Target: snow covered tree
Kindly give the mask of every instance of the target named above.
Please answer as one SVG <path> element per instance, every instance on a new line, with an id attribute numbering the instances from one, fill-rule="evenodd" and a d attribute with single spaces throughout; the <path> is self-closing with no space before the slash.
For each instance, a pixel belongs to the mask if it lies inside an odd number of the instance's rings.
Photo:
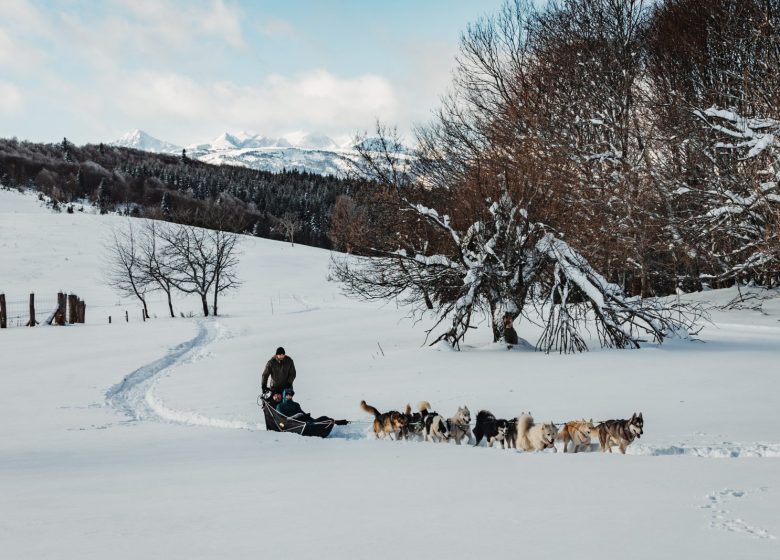
<path id="1" fill-rule="evenodd" d="M 739 153 L 737 169 L 739 180 L 728 189 L 711 189 L 706 199 L 707 211 L 700 217 L 704 231 L 716 231 L 720 240 L 729 239 L 728 251 L 720 254 L 724 278 L 751 279 L 766 283 L 770 287 L 780 279 L 780 140 L 780 121 L 772 118 L 747 118 L 731 110 L 713 107 L 697 113 L 724 140 L 715 144 L 715 150 Z"/>
<path id="2" fill-rule="evenodd" d="M 439 234 L 436 242 L 426 243 L 417 250 L 402 249 L 365 259 L 333 258 L 333 270 L 348 294 L 367 299 L 396 299 L 411 306 L 417 313 L 431 308 L 438 319 L 428 334 L 445 322 L 450 326 L 433 341 L 446 340 L 457 348 L 479 313 L 490 316 L 495 341 L 502 339 L 506 317 L 529 316 L 532 311 L 543 317 L 545 328 L 536 346 L 543 351 L 581 351 L 587 349 L 583 334 L 589 321 L 594 321 L 601 345 L 620 348 L 635 348 L 647 341 L 661 342 L 668 334 L 693 327 L 694 317 L 673 304 L 627 296 L 619 286 L 610 283 L 590 266 L 586 259 L 546 225 L 529 221 L 527 209 L 504 190 L 498 201 L 486 200 L 486 219 L 478 219 L 463 229 L 456 227 L 450 217 L 424 205 L 406 201 L 405 211 L 425 221 Z M 425 250 L 435 246 L 440 250 Z"/>
<path id="3" fill-rule="evenodd" d="M 104 180 L 101 180 L 95 192 L 95 202 L 98 207 L 101 214 L 105 214 L 109 211 L 111 203 L 110 195 L 106 188 Z"/>
<path id="4" fill-rule="evenodd" d="M 172 203 L 170 193 L 167 191 L 163 193 L 161 201 L 161 212 L 163 216 L 166 220 L 170 219 L 172 212 Z"/>
<path id="5" fill-rule="evenodd" d="M 293 213 L 287 211 L 278 221 L 278 225 L 285 238 L 294 246 L 294 237 L 302 228 L 302 221 Z"/>

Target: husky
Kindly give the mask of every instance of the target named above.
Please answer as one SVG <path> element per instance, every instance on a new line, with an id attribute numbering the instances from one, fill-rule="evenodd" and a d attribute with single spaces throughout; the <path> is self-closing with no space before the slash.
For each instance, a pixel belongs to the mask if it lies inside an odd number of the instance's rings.
<path id="1" fill-rule="evenodd" d="M 558 433 L 555 439 L 563 442 L 563 452 L 566 453 L 570 441 L 573 445 L 573 452 L 576 453 L 579 451 L 589 451 L 591 443 L 591 433 L 594 428 L 593 420 L 587 420 L 583 419 L 568 422 L 564 424 Z"/>
<path id="2" fill-rule="evenodd" d="M 643 433 L 643 416 L 641 411 L 639 414 L 633 413 L 631 418 L 627 420 L 608 420 L 603 422 L 593 429 L 592 434 L 598 437 L 602 453 L 608 450 L 611 454 L 613 446 L 619 446 L 620 452 L 624 454 L 627 447 L 632 443 L 634 439 L 639 439 Z"/>
<path id="3" fill-rule="evenodd" d="M 507 421 L 507 425 L 506 440 L 507 448 L 512 449 L 516 449 L 517 431 L 517 418 L 512 419 Z"/>
<path id="4" fill-rule="evenodd" d="M 461 445 L 462 438 L 467 438 L 467 444 L 471 444 L 474 439 L 474 435 L 470 426 L 470 412 L 467 406 L 464 405 L 463 407 L 459 407 L 456 413 L 446 421 L 450 432 L 450 437 L 457 445 Z"/>
<path id="5" fill-rule="evenodd" d="M 522 413 L 517 419 L 517 432 L 516 443 L 517 447 L 526 451 L 541 451 L 550 447 L 555 452 L 557 451 L 555 447 L 554 442 L 557 432 L 556 426 L 551 422 L 539 424 L 535 424 L 533 419 L 530 413 Z"/>
<path id="6" fill-rule="evenodd" d="M 416 439 L 423 440 L 425 436 L 424 429 L 424 419 L 429 413 L 431 406 L 427 401 L 421 401 L 418 405 L 418 412 L 413 413 L 410 404 L 407 404 L 405 410 L 405 415 L 407 419 L 407 430 L 405 436 L 408 439 Z"/>
<path id="7" fill-rule="evenodd" d="M 408 421 L 405 415 L 397 411 L 389 411 L 381 414 L 376 408 L 366 404 L 366 400 L 362 400 L 360 404 L 362 410 L 374 416 L 373 426 L 373 431 L 376 438 L 383 438 L 387 436 L 397 440 L 405 435 L 408 427 Z"/>
<path id="8" fill-rule="evenodd" d="M 475 438 L 474 446 L 478 446 L 483 437 L 486 438 L 488 447 L 492 447 L 494 443 L 499 442 L 504 449 L 508 427 L 508 422 L 505 420 L 499 420 L 490 412 L 486 410 L 482 410 L 477 414 L 475 427 L 473 431 Z"/>
<path id="9" fill-rule="evenodd" d="M 444 417 L 434 412 L 430 412 L 424 415 L 423 421 L 425 437 L 425 441 L 438 442 L 447 442 L 450 437 L 450 433 L 447 421 Z"/>

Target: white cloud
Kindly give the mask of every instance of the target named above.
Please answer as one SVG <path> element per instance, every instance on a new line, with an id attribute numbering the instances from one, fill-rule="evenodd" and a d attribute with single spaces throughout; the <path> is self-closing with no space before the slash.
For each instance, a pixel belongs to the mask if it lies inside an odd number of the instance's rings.
<path id="1" fill-rule="evenodd" d="M 241 13 L 237 7 L 227 5 L 221 0 L 212 0 L 208 2 L 177 2 L 154 0 L 117 0 L 117 4 L 122 7 L 131 18 L 122 18 L 126 21 L 130 21 L 134 32 L 140 32 L 156 45 L 165 44 L 179 48 L 191 46 L 196 39 L 211 38 L 220 40 L 234 48 L 244 47 L 244 42 L 241 26 Z"/>
<path id="2" fill-rule="evenodd" d="M 24 104 L 24 99 L 20 90 L 14 84 L 0 81 L 0 114 L 11 115 L 13 116 L 21 110 Z"/>
<path id="3" fill-rule="evenodd" d="M 260 27 L 261 33 L 266 36 L 272 38 L 287 38 L 292 39 L 297 37 L 298 33 L 292 24 L 284 20 L 276 18 L 268 18 Z"/>
<path id="4" fill-rule="evenodd" d="M 140 122 L 156 121 L 174 130 L 183 126 L 191 129 L 194 120 L 208 139 L 224 129 L 234 130 L 251 128 L 265 134 L 278 135 L 294 129 L 323 131 L 330 134 L 343 134 L 367 127 L 378 117 L 392 121 L 398 113 L 398 97 L 387 80 L 379 76 L 365 75 L 352 78 L 341 78 L 322 69 L 293 76 L 272 75 L 253 85 L 241 86 L 231 82 L 202 83 L 181 75 L 144 72 L 133 76 L 125 83 L 116 85 L 120 93 L 119 105 L 128 116 Z"/>

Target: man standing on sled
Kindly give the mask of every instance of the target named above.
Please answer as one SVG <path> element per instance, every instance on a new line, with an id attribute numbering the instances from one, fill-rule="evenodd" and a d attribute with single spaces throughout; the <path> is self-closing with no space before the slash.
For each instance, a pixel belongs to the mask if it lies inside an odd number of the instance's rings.
<path id="1" fill-rule="evenodd" d="M 283 347 L 278 347 L 274 356 L 266 363 L 261 379 L 261 385 L 263 393 L 270 392 L 275 396 L 280 395 L 286 389 L 292 389 L 296 374 L 295 366 L 291 357 L 287 356 Z M 274 398 L 278 403 L 280 399 Z"/>

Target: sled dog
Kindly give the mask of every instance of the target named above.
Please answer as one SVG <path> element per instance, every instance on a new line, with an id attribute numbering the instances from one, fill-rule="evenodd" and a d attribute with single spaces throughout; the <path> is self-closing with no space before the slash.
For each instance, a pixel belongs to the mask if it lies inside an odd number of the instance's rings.
<path id="1" fill-rule="evenodd" d="M 557 429 L 554 424 L 550 422 L 539 424 L 535 424 L 533 419 L 530 413 L 522 413 L 517 419 L 517 434 L 516 443 L 517 447 L 526 451 L 539 451 L 550 448 L 556 451 L 554 444 L 555 437 L 557 433 Z"/>
<path id="2" fill-rule="evenodd" d="M 389 411 L 381 414 L 376 408 L 366 404 L 365 400 L 362 400 L 360 404 L 362 410 L 374 416 L 373 429 L 376 438 L 385 437 L 389 435 L 398 439 L 406 434 L 408 423 L 406 416 L 398 411 Z"/>
<path id="3" fill-rule="evenodd" d="M 643 416 L 641 412 L 637 415 L 635 412 L 630 419 L 616 420 L 608 420 L 595 427 L 592 434 L 598 437 L 602 453 L 608 450 L 611 454 L 613 446 L 619 446 L 620 452 L 624 454 L 627 447 L 632 443 L 634 439 L 639 439 L 643 433 Z"/>
<path id="4" fill-rule="evenodd" d="M 458 445 L 460 445 L 463 438 L 467 438 L 467 443 L 471 444 L 474 438 L 470 425 L 470 412 L 467 406 L 464 405 L 463 407 L 459 407 L 456 413 L 447 420 L 448 427 L 450 431 L 450 437 Z"/>
<path id="5" fill-rule="evenodd" d="M 432 406 L 426 401 L 421 401 L 418 405 L 418 412 L 412 413 L 411 404 L 406 404 L 405 414 L 407 421 L 407 428 L 405 436 L 408 439 L 416 439 L 423 440 L 425 436 L 424 425 L 424 418 L 428 415 L 428 411 Z"/>
<path id="6" fill-rule="evenodd" d="M 425 440 L 433 442 L 445 442 L 449 440 L 450 434 L 446 419 L 437 413 L 432 412 L 425 415 L 423 420 L 424 426 Z"/>
<path id="7" fill-rule="evenodd" d="M 475 438 L 475 446 L 478 446 L 484 436 L 487 441 L 488 447 L 492 447 L 494 443 L 500 442 L 502 448 L 505 448 L 505 442 L 508 429 L 508 422 L 505 420 L 499 420 L 490 412 L 486 410 L 482 410 L 477 414 L 475 427 L 473 431 Z"/>
<path id="8" fill-rule="evenodd" d="M 591 443 L 591 433 L 594 428 L 592 419 L 588 420 L 583 419 L 568 422 L 563 425 L 556 436 L 555 440 L 563 442 L 563 452 L 567 453 L 569 441 L 573 444 L 573 452 L 576 453 L 579 451 L 589 451 Z"/>
<path id="9" fill-rule="evenodd" d="M 507 448 L 512 449 L 516 449 L 517 431 L 517 418 L 512 419 L 507 421 L 507 427 L 506 440 Z"/>

